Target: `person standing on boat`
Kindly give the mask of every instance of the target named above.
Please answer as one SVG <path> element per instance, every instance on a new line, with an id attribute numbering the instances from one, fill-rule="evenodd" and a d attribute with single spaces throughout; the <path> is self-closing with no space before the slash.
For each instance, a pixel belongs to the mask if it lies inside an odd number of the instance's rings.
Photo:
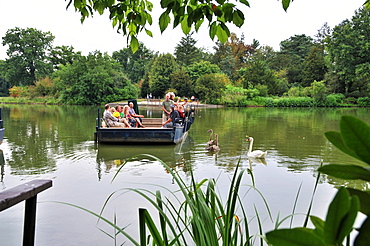
<path id="1" fill-rule="evenodd" d="M 165 100 L 162 102 L 163 118 L 162 116 L 163 120 L 163 121 L 167 121 L 170 117 L 171 107 L 174 103 L 170 98 L 170 94 L 168 92 L 165 96 Z"/>
<path id="2" fill-rule="evenodd" d="M 110 109 L 110 105 L 108 104 L 105 105 L 105 110 L 103 116 L 104 121 L 106 122 L 107 126 L 112 127 L 112 126 L 125 127 L 125 124 L 119 122 L 118 118 L 114 117 L 111 112 Z"/>
<path id="3" fill-rule="evenodd" d="M 144 115 L 140 115 L 136 114 L 134 107 L 134 106 L 133 102 L 130 102 L 129 104 L 130 110 L 129 108 L 129 113 L 131 116 L 135 118 L 135 120 L 140 121 L 141 124 L 142 122 L 142 118 L 144 118 Z"/>

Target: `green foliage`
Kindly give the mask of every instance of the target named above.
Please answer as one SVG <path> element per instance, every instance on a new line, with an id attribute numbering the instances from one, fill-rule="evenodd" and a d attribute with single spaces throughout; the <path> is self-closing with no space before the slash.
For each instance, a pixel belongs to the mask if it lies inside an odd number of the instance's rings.
<path id="1" fill-rule="evenodd" d="M 186 36 L 181 38 L 180 43 L 176 45 L 174 54 L 178 63 L 179 64 L 186 67 L 195 62 L 199 62 L 202 58 L 202 52 L 200 48 L 196 47 L 197 42 L 192 36 L 193 33 L 191 33 L 186 35 Z"/>
<path id="2" fill-rule="evenodd" d="M 196 84 L 194 88 L 194 90 L 199 99 L 207 103 L 214 104 L 218 104 L 221 97 L 223 96 L 225 87 L 226 87 L 225 78 L 226 75 L 218 74 L 205 74 L 197 79 Z"/>
<path id="3" fill-rule="evenodd" d="M 150 69 L 150 65 L 153 61 L 154 57 L 153 51 L 149 50 L 143 43 L 139 43 L 138 49 L 134 54 L 131 49 L 127 48 L 122 49 L 118 51 L 113 52 L 112 56 L 115 60 L 121 64 L 122 68 L 122 72 L 129 78 L 132 83 L 136 83 L 143 79 L 146 73 Z"/>
<path id="4" fill-rule="evenodd" d="M 370 201 L 370 195 L 369 191 L 365 191 L 340 187 L 336 195 L 329 206 L 325 221 L 313 216 L 310 217 L 316 229 L 302 228 L 285 229 L 275 230 L 267 233 L 266 237 L 270 244 L 275 245 L 341 245 L 345 239 L 352 232 L 357 215 L 361 211 L 366 217 L 355 239 L 354 245 L 367 245 L 369 241 L 369 232 L 370 226 L 369 219 L 370 211 L 369 207 Z M 366 166 L 336 164 L 332 164 L 320 167 L 319 171 L 338 178 L 349 179 L 358 179 L 370 182 L 370 141 L 370 126 L 364 122 L 352 116 L 342 116 L 340 123 L 340 132 L 332 131 L 326 132 L 325 135 L 332 144 L 343 152 L 365 163 Z M 309 240 L 315 240 L 310 242 Z"/>
<path id="5" fill-rule="evenodd" d="M 338 106 L 343 103 L 344 97 L 344 95 L 339 93 L 332 93 L 334 94 L 330 94 L 326 96 L 326 101 L 329 107 L 330 106 Z"/>
<path id="6" fill-rule="evenodd" d="M 312 46 L 310 51 L 305 59 L 303 64 L 302 79 L 302 86 L 308 86 L 315 81 L 320 81 L 324 80 L 324 77 L 328 69 L 324 58 L 324 46 L 315 45 L 313 46 Z"/>
<path id="7" fill-rule="evenodd" d="M 281 63 L 278 65 L 278 71 L 283 69 L 287 71 L 287 79 L 290 84 L 295 83 L 299 85 L 304 86 L 302 83 L 303 76 L 302 72 L 305 66 L 304 62 L 310 51 L 313 45 L 313 39 L 309 36 L 303 35 L 295 35 L 286 40 L 285 40 L 280 43 L 281 51 L 277 54 L 275 63 Z M 317 57 L 310 57 L 315 60 L 315 61 L 310 61 L 310 63 L 316 62 Z M 308 66 L 310 64 L 305 64 Z"/>
<path id="8" fill-rule="evenodd" d="M 193 82 L 196 82 L 198 78 L 204 75 L 214 73 L 219 73 L 220 71 L 219 67 L 216 65 L 208 61 L 199 61 L 201 62 L 197 62 L 190 65 L 186 68 L 186 72 L 188 73 L 190 77 Z"/>
<path id="9" fill-rule="evenodd" d="M 54 69 L 58 69 L 60 65 L 63 65 L 72 64 L 74 60 L 78 59 L 79 56 L 81 56 L 81 52 L 75 52 L 73 47 L 71 46 L 58 46 L 51 49 L 48 58 L 53 65 Z"/>
<path id="10" fill-rule="evenodd" d="M 285 91 L 284 86 L 280 84 L 282 80 L 278 78 L 278 74 L 274 71 L 268 67 L 268 62 L 261 60 L 254 59 L 248 62 L 248 66 L 242 68 L 237 72 L 242 79 L 243 87 L 246 88 L 252 88 L 259 85 L 263 85 L 267 86 L 268 94 L 273 95 L 277 95 Z"/>
<path id="11" fill-rule="evenodd" d="M 47 52 L 51 50 L 51 45 L 55 37 L 49 32 L 45 32 L 32 28 L 23 29 L 18 27 L 8 30 L 3 38 L 2 45 L 8 45 L 7 54 L 9 58 L 6 61 L 7 70 L 5 74 L 6 79 L 12 86 L 17 85 L 31 85 L 40 77 L 44 77 L 51 74 L 52 70 L 52 65 L 46 62 Z"/>
<path id="12" fill-rule="evenodd" d="M 312 107 L 316 105 L 314 99 L 307 97 L 294 97 L 292 98 L 284 98 L 274 99 L 274 106 L 279 107 Z"/>
<path id="13" fill-rule="evenodd" d="M 223 96 L 222 97 L 220 100 L 220 104 L 222 104 L 228 106 L 246 106 L 246 99 L 247 89 L 245 89 L 241 87 L 237 87 L 230 85 L 226 85 Z"/>
<path id="14" fill-rule="evenodd" d="M 357 103 L 359 106 L 368 107 L 370 106 L 370 97 L 361 97 L 357 99 Z"/>
<path id="15" fill-rule="evenodd" d="M 164 96 L 166 90 L 171 87 L 171 75 L 179 69 L 179 67 L 175 60 L 175 59 L 172 55 L 168 53 L 169 54 L 163 54 L 157 57 L 154 61 L 150 69 L 149 78 L 150 90 L 153 94 L 153 96 Z"/>
<path id="16" fill-rule="evenodd" d="M 364 8 L 360 8 L 350 20 L 346 20 L 334 27 L 332 35 L 328 39 L 327 51 L 328 51 L 332 66 L 331 67 L 330 79 L 334 80 L 333 85 L 336 85 L 336 92 L 342 93 L 346 96 L 361 97 L 368 96 L 368 82 L 370 77 L 369 68 L 370 67 L 368 58 L 370 55 L 370 51 L 368 48 L 370 37 L 370 9 Z"/>
<path id="17" fill-rule="evenodd" d="M 189 74 L 187 73 L 183 70 L 179 70 L 172 73 L 171 78 L 172 80 L 171 87 L 175 89 L 179 95 L 184 97 L 185 96 L 189 97 L 194 94 L 193 82 L 192 81 L 190 78 Z"/>
<path id="18" fill-rule="evenodd" d="M 107 102 L 117 101 L 130 98 L 136 98 L 138 94 L 138 88 L 130 83 L 128 80 L 120 70 L 119 64 L 106 54 L 95 52 L 96 53 L 91 53 L 86 57 L 81 56 L 79 59 L 70 64 L 63 66 L 53 74 L 54 81 L 62 101 L 66 103 L 73 104 L 91 105 L 92 104 L 103 104 Z"/>
<path id="19" fill-rule="evenodd" d="M 175 2 L 169 1 L 161 1 L 160 6 L 164 12 L 160 15 L 158 23 L 162 33 L 172 21 L 174 28 L 180 25 L 184 34 L 189 34 L 193 27 L 197 32 L 205 20 L 208 21 L 209 31 L 209 37 L 213 40 L 215 36 L 224 44 L 231 33 L 226 24 L 231 23 L 240 28 L 244 22 L 244 15 L 242 11 L 238 9 L 237 4 L 244 6 L 250 6 L 247 0 L 224 1 L 217 1 L 218 6 L 212 0 L 200 1 L 186 1 L 180 0 Z M 147 0 L 117 1 L 111 0 L 107 1 L 93 0 L 89 1 L 75 0 L 70 0 L 66 8 L 73 4 L 75 10 L 81 13 L 81 21 L 83 21 L 97 12 L 101 15 L 107 10 L 109 13 L 109 17 L 114 27 L 130 40 L 130 46 L 133 52 L 136 52 L 139 47 L 139 43 L 137 38 L 139 33 L 143 32 L 152 37 L 152 33 L 148 28 L 153 22 L 151 14 L 153 7 L 153 3 Z"/>

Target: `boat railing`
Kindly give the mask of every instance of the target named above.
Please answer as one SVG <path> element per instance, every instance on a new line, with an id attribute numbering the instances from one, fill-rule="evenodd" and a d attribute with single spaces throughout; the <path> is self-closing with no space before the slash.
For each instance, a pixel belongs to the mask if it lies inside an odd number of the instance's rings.
<path id="1" fill-rule="evenodd" d="M 9 208 L 25 200 L 24 228 L 23 233 L 23 245 L 31 246 L 34 245 L 35 234 L 36 214 L 36 208 L 37 194 L 51 187 L 53 182 L 50 180 L 34 180 L 23 184 L 0 192 L 0 212 Z"/>

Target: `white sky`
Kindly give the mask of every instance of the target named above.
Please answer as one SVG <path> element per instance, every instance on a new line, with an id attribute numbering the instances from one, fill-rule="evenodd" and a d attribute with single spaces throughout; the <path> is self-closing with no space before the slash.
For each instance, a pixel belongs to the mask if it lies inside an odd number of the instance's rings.
<path id="1" fill-rule="evenodd" d="M 111 55 L 113 51 L 117 51 L 127 46 L 125 38 L 114 30 L 106 15 L 100 16 L 96 13 L 93 18 L 86 19 L 84 23 L 80 24 L 80 15 L 74 11 L 73 7 L 66 10 L 67 1 L 63 0 L 0 0 L 0 38 L 4 37 L 7 30 L 17 27 L 24 28 L 32 27 L 44 32 L 49 31 L 55 36 L 54 46 L 68 45 L 74 47 L 75 51 L 82 51 L 83 56 L 92 51 L 99 50 Z M 242 8 L 246 19 L 245 24 L 240 28 L 234 27 L 230 30 L 239 36 L 244 33 L 246 43 L 251 43 L 253 39 L 257 39 L 261 45 L 269 45 L 278 51 L 280 42 L 292 36 L 303 34 L 313 37 L 326 21 L 331 28 L 344 20 L 349 19 L 354 15 L 354 11 L 361 7 L 365 0 L 294 0 L 286 13 L 281 6 L 281 1 L 273 0 L 248 0 L 252 8 Z M 149 49 L 163 53 L 173 53 L 175 47 L 183 36 L 180 28 L 173 29 L 169 28 L 161 36 L 157 22 L 160 13 L 153 14 L 153 24 L 149 29 L 155 34 L 153 39 L 144 34 L 138 37 Z M 207 48 L 211 51 L 214 43 L 208 36 L 205 22 L 199 33 L 193 36 L 198 41 L 197 46 Z M 3 46 L 1 38 L 0 47 L 0 59 L 5 60 L 7 46 Z M 151 0 L 156 5 L 160 0 Z"/>

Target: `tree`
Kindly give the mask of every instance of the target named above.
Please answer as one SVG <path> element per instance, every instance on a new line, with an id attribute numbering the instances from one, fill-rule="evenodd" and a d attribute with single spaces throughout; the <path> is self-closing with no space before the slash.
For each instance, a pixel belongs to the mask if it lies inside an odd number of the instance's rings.
<path id="1" fill-rule="evenodd" d="M 122 69 L 123 73 L 127 75 L 130 80 L 134 83 L 136 83 L 143 79 L 154 57 L 153 51 L 149 49 L 142 43 L 140 43 L 137 52 L 133 53 L 131 49 L 125 48 L 118 51 L 114 51 L 112 57 L 118 62 L 122 65 Z"/>
<path id="2" fill-rule="evenodd" d="M 195 46 L 197 42 L 192 36 L 193 33 L 191 33 L 185 36 L 186 37 L 181 38 L 180 43 L 176 45 L 174 54 L 179 65 L 183 66 L 187 66 L 194 62 L 198 62 L 201 60 L 202 56 L 202 51 L 198 48 Z"/>
<path id="3" fill-rule="evenodd" d="M 235 33 L 231 33 L 229 40 L 224 44 L 218 42 L 214 48 L 216 51 L 214 57 L 214 63 L 220 67 L 221 71 L 225 73 L 233 80 L 237 80 L 238 70 L 243 67 L 246 66 L 248 59 L 258 46 L 258 41 L 254 40 L 254 45 L 249 45 L 244 43 L 244 35 L 239 39 Z"/>
<path id="4" fill-rule="evenodd" d="M 280 47 L 281 51 L 277 55 L 277 60 L 283 60 L 286 65 L 285 70 L 286 68 L 287 74 L 287 78 L 289 83 L 295 83 L 301 85 L 303 77 L 302 72 L 304 65 L 305 58 L 309 53 L 313 44 L 313 39 L 305 34 L 297 35 L 293 36 L 288 39 L 281 42 Z M 282 68 L 278 69 L 281 70 Z"/>
<path id="5" fill-rule="evenodd" d="M 0 61 L 0 96 L 8 96 L 9 94 L 9 90 L 8 90 L 10 87 L 9 83 L 6 80 L 6 74 L 7 68 L 6 70 L 6 65 L 5 61 L 1 60 Z"/>
<path id="6" fill-rule="evenodd" d="M 194 63 L 187 67 L 186 70 L 190 77 L 193 82 L 196 82 L 197 79 L 203 75 L 213 73 L 219 73 L 220 71 L 219 67 L 216 65 L 208 61 L 199 61 L 201 62 Z"/>
<path id="7" fill-rule="evenodd" d="M 211 73 L 213 74 L 207 74 L 203 75 L 197 79 L 196 84 L 194 88 L 194 90 L 197 96 L 200 100 L 205 101 L 212 104 L 212 103 L 217 104 L 218 102 L 221 98 L 223 94 L 226 87 L 226 82 L 228 81 L 227 76 L 225 78 L 225 75 L 221 74 Z"/>
<path id="8" fill-rule="evenodd" d="M 194 94 L 193 82 L 192 81 L 190 78 L 189 74 L 187 73 L 183 70 L 180 70 L 176 71 L 171 75 L 172 81 L 171 87 L 177 90 L 177 94 L 178 94 L 181 96 L 188 96 L 188 97 Z"/>
<path id="9" fill-rule="evenodd" d="M 368 72 L 370 52 L 369 46 L 370 34 L 370 9 L 362 8 L 355 12 L 355 14 L 351 20 L 346 20 L 334 27 L 333 32 L 328 41 L 328 51 L 331 62 L 330 71 L 331 78 L 336 80 L 331 82 L 331 85 L 336 85 L 337 92 L 345 94 L 347 96 L 359 97 L 360 96 L 367 96 L 369 80 Z"/>
<path id="10" fill-rule="evenodd" d="M 18 27 L 8 30 L 3 38 L 2 45 L 8 45 L 7 54 L 9 58 L 6 61 L 8 69 L 6 76 L 8 82 L 12 85 L 31 85 L 36 81 L 38 77 L 44 77 L 52 73 L 52 65 L 47 60 L 47 53 L 50 51 L 54 37 L 50 32 L 45 32 L 32 28 L 23 29 Z"/>
<path id="11" fill-rule="evenodd" d="M 59 96 L 63 101 L 74 104 L 86 105 L 103 104 L 107 102 L 112 102 L 132 98 L 136 98 L 138 95 L 138 88 L 130 83 L 128 79 L 120 70 L 120 65 L 108 55 L 97 51 L 86 56 L 81 56 L 71 64 L 64 65 L 58 70 L 54 72 L 53 77 L 55 84 L 60 95 Z"/>
<path id="12" fill-rule="evenodd" d="M 265 61 L 255 59 L 250 61 L 248 66 L 240 69 L 239 74 L 243 80 L 243 88 L 248 89 L 254 88 L 259 85 L 266 85 L 268 89 L 268 93 L 272 95 L 280 95 L 284 93 L 287 89 L 287 84 L 286 80 L 282 77 L 278 77 L 279 73 L 276 72 L 268 67 L 267 62 Z"/>
<path id="13" fill-rule="evenodd" d="M 164 96 L 165 93 L 167 89 L 171 88 L 171 74 L 178 70 L 179 67 L 175 60 L 174 56 L 168 53 L 169 54 L 163 54 L 156 58 L 152 65 L 150 70 L 149 77 L 150 89 L 154 97 L 155 96 Z"/>
<path id="14" fill-rule="evenodd" d="M 302 79 L 302 86 L 304 87 L 308 86 L 315 81 L 319 81 L 324 80 L 325 75 L 327 71 L 327 67 L 326 63 L 324 59 L 324 46 L 314 45 L 311 49 L 309 54 L 308 55 L 305 59 L 303 64 Z"/>
<path id="15" fill-rule="evenodd" d="M 62 45 L 64 46 L 57 46 L 50 50 L 49 59 L 53 65 L 54 69 L 58 69 L 60 65 L 63 65 L 72 64 L 74 60 L 76 60 L 80 55 L 81 57 L 81 52 L 75 52 L 73 47 L 71 46 L 66 46 Z"/>

